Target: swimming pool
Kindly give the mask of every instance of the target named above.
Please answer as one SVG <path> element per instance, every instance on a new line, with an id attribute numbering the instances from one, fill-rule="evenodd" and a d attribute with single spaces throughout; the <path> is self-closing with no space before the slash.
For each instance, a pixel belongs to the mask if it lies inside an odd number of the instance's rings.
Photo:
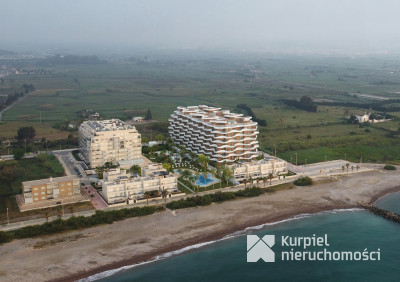
<path id="1" fill-rule="evenodd" d="M 210 184 L 219 182 L 219 180 L 213 177 L 212 174 L 208 174 L 206 179 L 202 173 L 199 178 L 195 183 L 197 185 L 201 187 L 204 186 L 210 185 Z"/>
<path id="2" fill-rule="evenodd" d="M 199 178 L 195 183 L 195 185 L 197 185 L 201 187 L 209 185 L 214 183 L 218 183 L 219 181 L 219 179 L 213 177 L 212 174 L 208 174 L 206 180 L 203 174 L 201 174 Z M 179 171 L 176 169 L 173 171 L 177 174 L 179 174 Z M 194 178 L 194 175 L 191 176 Z"/>

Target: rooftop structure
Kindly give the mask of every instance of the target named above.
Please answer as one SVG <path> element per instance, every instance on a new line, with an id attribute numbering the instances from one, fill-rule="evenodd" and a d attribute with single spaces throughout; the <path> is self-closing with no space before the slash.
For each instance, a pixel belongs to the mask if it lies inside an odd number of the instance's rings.
<path id="1" fill-rule="evenodd" d="M 117 163 L 121 161 L 126 161 L 137 160 L 141 158 L 141 137 L 136 128 L 118 119 L 112 119 L 110 120 L 97 121 L 93 120 L 83 122 L 79 128 L 79 142 L 80 150 L 84 158 L 85 162 L 89 163 L 92 169 L 93 168 L 104 165 L 107 162 Z"/>
<path id="2" fill-rule="evenodd" d="M 247 117 L 240 114 L 232 113 L 228 110 L 222 110 L 219 108 L 211 107 L 204 105 L 198 106 L 180 107 L 171 115 L 170 120 L 169 133 L 174 142 L 197 154 L 203 154 L 210 157 L 210 159 L 221 163 L 225 162 L 230 163 L 238 159 L 246 161 L 256 160 L 257 156 L 257 148 L 259 147 L 257 139 L 257 122 L 251 121 L 252 117 Z"/>
<path id="3" fill-rule="evenodd" d="M 157 191 L 161 193 L 164 190 L 168 190 L 170 198 L 171 193 L 178 190 L 177 181 L 177 177 L 174 173 L 169 173 L 159 164 L 152 164 L 147 167 L 142 168 L 142 176 L 132 176 L 124 170 L 118 168 L 110 169 L 104 172 L 103 176 L 104 178 L 102 182 L 102 193 L 105 199 L 109 204 L 125 202 L 133 202 L 136 200 L 144 198 L 144 193 L 152 191 Z"/>
<path id="4" fill-rule="evenodd" d="M 237 180 L 241 180 L 250 178 L 257 179 L 255 178 L 268 177 L 270 173 L 274 176 L 287 172 L 287 162 L 281 159 L 274 157 L 269 156 L 261 160 L 256 161 L 249 163 L 237 163 L 230 165 L 233 172 L 233 177 Z"/>

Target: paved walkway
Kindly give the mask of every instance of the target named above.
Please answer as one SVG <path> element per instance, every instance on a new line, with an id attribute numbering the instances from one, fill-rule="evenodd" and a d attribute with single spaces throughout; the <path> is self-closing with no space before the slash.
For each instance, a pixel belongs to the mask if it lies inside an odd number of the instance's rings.
<path id="1" fill-rule="evenodd" d="M 106 202 L 104 200 L 91 185 L 84 185 L 82 189 L 87 196 L 88 196 L 96 210 L 100 210 L 108 208 L 108 206 Z M 93 195 L 93 197 L 90 196 Z"/>

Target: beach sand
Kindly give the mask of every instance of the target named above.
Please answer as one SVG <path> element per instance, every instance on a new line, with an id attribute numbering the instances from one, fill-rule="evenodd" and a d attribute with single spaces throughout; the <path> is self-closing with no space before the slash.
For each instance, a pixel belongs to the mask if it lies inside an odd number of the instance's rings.
<path id="1" fill-rule="evenodd" d="M 0 246 L 1 261 L 0 266 L 0 281 L 71 281 L 86 277 L 107 270 L 148 260 L 158 255 L 198 243 L 217 239 L 247 227 L 280 220 L 302 214 L 342 208 L 354 208 L 358 201 L 372 202 L 383 195 L 400 190 L 399 182 L 400 176 L 396 171 L 371 171 L 344 176 L 309 187 L 298 187 L 271 194 L 264 194 L 258 197 L 229 201 L 204 207 L 190 208 L 176 211 L 176 216 L 166 211 L 143 217 L 130 219 L 87 229 L 37 238 L 19 240 Z"/>

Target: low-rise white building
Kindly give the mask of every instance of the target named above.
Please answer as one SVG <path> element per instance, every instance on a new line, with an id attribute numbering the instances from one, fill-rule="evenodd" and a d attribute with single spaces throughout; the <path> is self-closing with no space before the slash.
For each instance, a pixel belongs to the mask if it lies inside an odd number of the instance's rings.
<path id="1" fill-rule="evenodd" d="M 230 165 L 230 167 L 233 173 L 233 177 L 237 180 L 241 180 L 250 178 L 250 177 L 254 179 L 262 177 L 268 177 L 270 173 L 274 176 L 286 173 L 287 171 L 287 162 L 278 158 L 270 156 L 265 158 L 261 160 L 255 161 L 248 163 L 237 163 Z"/>
<path id="2" fill-rule="evenodd" d="M 368 122 L 370 117 L 370 114 L 366 114 L 362 115 L 355 115 L 356 118 L 359 123 L 361 123 Z"/>
<path id="3" fill-rule="evenodd" d="M 166 189 L 169 193 L 167 197 L 171 197 L 171 193 L 178 190 L 177 177 L 174 173 L 169 173 L 163 168 L 161 164 L 152 164 L 142 168 L 142 176 L 138 176 L 134 177 L 125 171 L 118 168 L 110 169 L 104 172 L 102 184 L 102 193 L 106 201 L 110 204 L 126 202 L 132 203 L 139 199 L 143 199 L 146 192 L 155 191 L 161 192 Z"/>

